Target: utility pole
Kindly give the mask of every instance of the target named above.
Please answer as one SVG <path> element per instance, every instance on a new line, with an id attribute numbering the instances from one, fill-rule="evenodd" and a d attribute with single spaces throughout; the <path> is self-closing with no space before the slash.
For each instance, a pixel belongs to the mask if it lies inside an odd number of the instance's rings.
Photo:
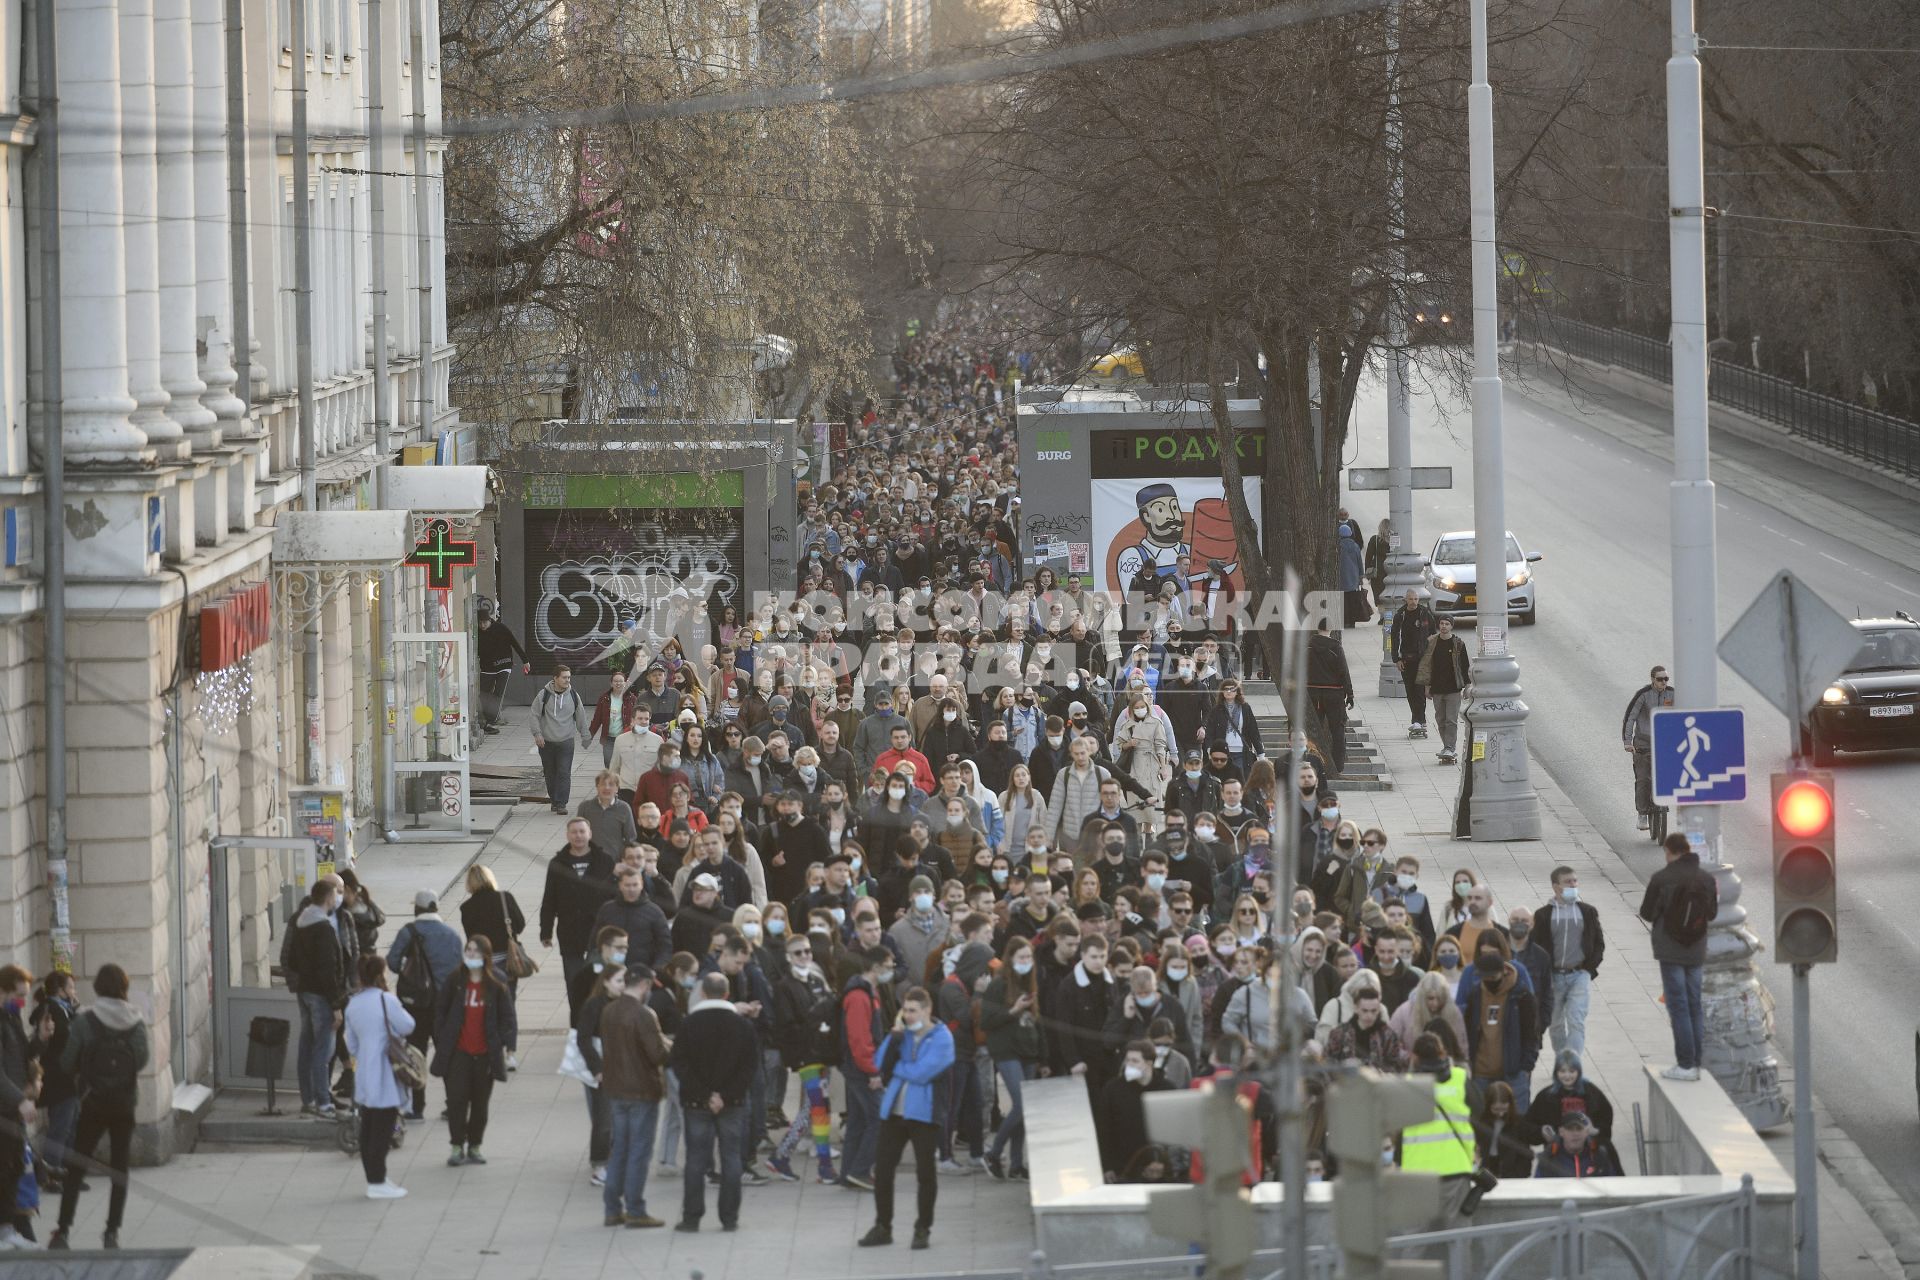
<path id="1" fill-rule="evenodd" d="M 1285 1258 L 1284 1274 L 1291 1277 L 1307 1275 L 1307 1224 L 1305 1180 L 1306 1116 L 1303 1069 L 1297 1032 L 1289 1001 L 1294 982 L 1291 909 L 1275 914 L 1277 927 L 1286 931 L 1280 941 L 1276 983 L 1270 990 L 1270 1025 L 1275 1036 L 1271 1060 L 1278 1127 L 1277 1144 L 1282 1186 L 1280 1239 Z M 1305 701 L 1305 626 L 1289 626 L 1283 634 L 1278 687 L 1289 710 L 1289 740 L 1285 756 L 1287 780 L 1297 778 L 1304 749 L 1304 735 L 1294 732 L 1292 709 Z M 1298 865 L 1299 823 L 1282 823 L 1281 854 L 1284 866 Z M 1296 570 L 1289 564 L 1284 579 L 1288 600 L 1301 600 L 1301 584 Z"/>
<path id="2" fill-rule="evenodd" d="M 290 23 L 292 42 L 292 101 L 291 108 L 294 223 L 296 367 L 298 402 L 299 467 L 302 511 L 317 511 L 317 449 L 313 378 L 311 228 L 308 114 L 306 72 L 306 0 L 290 0 Z M 305 759 L 305 782 L 313 786 L 323 781 L 324 738 L 321 684 L 321 627 L 318 609 L 313 609 L 304 629 L 303 680 Z"/>
<path id="3" fill-rule="evenodd" d="M 1475 369 L 1472 390 L 1474 500 L 1475 506 L 1477 652 L 1472 664 L 1463 778 L 1469 833 L 1475 841 L 1501 841 L 1540 838 L 1538 797 L 1531 785 L 1519 667 L 1508 645 L 1507 572 L 1502 425 L 1502 383 L 1498 366 L 1499 323 L 1492 100 L 1488 76 L 1487 0 L 1471 0 L 1472 81 L 1469 90 L 1473 334 Z"/>
<path id="4" fill-rule="evenodd" d="M 1671 626 L 1676 708 L 1717 708 L 1717 590 L 1715 492 L 1709 473 L 1708 377 L 1703 115 L 1699 42 L 1694 29 L 1694 0 L 1670 0 L 1672 44 L 1667 73 L 1674 472 L 1670 487 Z M 1718 1079 L 1756 1128 L 1782 1123 L 1787 1114 L 1774 1065 L 1770 1003 L 1761 995 L 1753 961 L 1757 942 L 1744 926 L 1746 910 L 1737 906 L 1741 887 L 1735 869 L 1721 858 L 1718 805 L 1677 805 L 1678 824 L 1719 886 L 1720 914 L 1713 923 L 1702 995 L 1710 1037 L 1700 1063 Z"/>
<path id="5" fill-rule="evenodd" d="M 387 510 L 387 470 L 393 460 L 390 374 L 388 352 L 388 315 L 386 213 L 384 187 L 387 172 L 384 115 L 385 54 L 383 0 L 367 0 L 367 56 L 364 71 L 368 87 L 370 279 L 369 286 L 372 319 L 376 509 Z M 391 763 L 397 736 L 387 730 L 387 715 L 396 704 L 393 652 L 394 611 L 400 604 L 396 575 L 389 568 L 380 574 L 374 659 L 378 700 L 375 713 L 375 764 L 378 774 L 379 832 L 393 831 L 397 781 Z"/>
<path id="6" fill-rule="evenodd" d="M 414 207 L 417 248 L 417 320 L 420 336 L 418 392 L 420 425 L 424 436 L 432 433 L 435 413 L 435 389 L 433 383 L 433 262 L 429 197 L 431 178 L 427 157 L 425 20 L 422 0 L 410 0 L 410 47 L 413 157 L 415 178 Z"/>
<path id="7" fill-rule="evenodd" d="M 1400 0 L 1392 0 L 1386 11 L 1386 29 L 1388 89 L 1386 131 L 1389 160 L 1390 296 L 1386 320 L 1386 340 L 1389 515 L 1392 531 L 1381 610 L 1382 650 L 1378 689 L 1382 697 L 1405 696 L 1404 678 L 1392 658 L 1391 627 L 1406 590 L 1420 585 L 1420 562 L 1413 550 L 1412 450 L 1410 436 L 1410 363 L 1407 349 L 1405 273 L 1405 179 L 1403 153 L 1403 121 L 1399 93 Z"/>

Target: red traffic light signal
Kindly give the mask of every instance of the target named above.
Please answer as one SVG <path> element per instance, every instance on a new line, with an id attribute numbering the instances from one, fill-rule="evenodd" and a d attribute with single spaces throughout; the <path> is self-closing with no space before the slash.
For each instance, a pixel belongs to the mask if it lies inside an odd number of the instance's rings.
<path id="1" fill-rule="evenodd" d="M 1773 870 L 1776 957 L 1794 965 L 1837 961 L 1837 860 L 1833 779 L 1830 771 L 1810 771 L 1802 774 L 1773 774 Z"/>
<path id="2" fill-rule="evenodd" d="M 1799 779 L 1789 783 L 1775 801 L 1776 818 L 1782 828 L 1797 839 L 1812 838 L 1829 826 L 1833 818 L 1833 800 L 1830 790 L 1809 779 Z"/>

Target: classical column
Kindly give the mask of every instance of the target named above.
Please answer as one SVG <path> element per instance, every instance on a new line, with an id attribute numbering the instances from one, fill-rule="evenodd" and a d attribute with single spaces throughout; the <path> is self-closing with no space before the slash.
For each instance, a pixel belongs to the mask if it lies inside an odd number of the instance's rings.
<path id="1" fill-rule="evenodd" d="M 151 462 L 145 434 L 129 420 L 136 404 L 128 392 L 124 244 L 119 216 L 123 199 L 119 133 L 113 126 L 121 112 L 119 33 L 114 0 L 60 0 L 57 13 L 62 117 L 103 123 L 103 127 L 62 130 L 58 137 L 62 185 L 60 211 L 62 244 L 63 434 L 68 464 L 77 467 Z"/>
<path id="2" fill-rule="evenodd" d="M 129 384 L 136 403 L 133 419 L 151 442 L 164 447 L 182 441 L 183 429 L 166 414 L 169 398 L 161 379 L 160 336 L 157 141 L 153 54 L 153 0 L 123 0 L 119 3 L 122 156 L 126 277 L 125 296 Z M 178 457 L 178 447 L 167 451 Z"/>
<path id="3" fill-rule="evenodd" d="M 230 260 L 232 252 L 228 183 L 225 18 L 225 0 L 189 0 L 191 13 L 195 263 L 197 279 L 196 328 L 206 346 L 199 363 L 199 375 L 207 390 L 201 401 L 215 413 L 225 435 L 242 432 L 249 407 L 235 392 L 237 376 L 233 361 L 233 334 Z"/>
<path id="4" fill-rule="evenodd" d="M 154 67 L 158 154 L 159 330 L 162 384 L 170 399 L 168 416 L 183 429 L 193 446 L 206 448 L 218 443 L 215 413 L 201 402 L 207 386 L 199 376 L 198 288 L 195 218 L 194 96 L 190 0 L 155 0 Z"/>

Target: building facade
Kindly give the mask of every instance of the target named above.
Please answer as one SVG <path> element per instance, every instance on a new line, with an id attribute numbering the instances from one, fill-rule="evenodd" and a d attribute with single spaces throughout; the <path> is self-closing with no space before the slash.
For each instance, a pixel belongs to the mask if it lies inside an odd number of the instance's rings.
<path id="1" fill-rule="evenodd" d="M 172 1151 L 174 1105 L 220 1079 L 216 992 L 229 985 L 267 987 L 286 905 L 313 872 L 292 854 L 220 848 L 235 838 L 289 836 L 302 831 L 303 784 L 337 788 L 337 846 L 364 846 L 380 806 L 379 609 L 399 631 L 448 629 L 460 618 L 465 592 L 429 593 L 414 571 L 379 578 L 387 551 L 355 565 L 275 556 L 275 531 L 302 502 L 292 126 L 294 58 L 302 55 L 308 90 L 314 488 L 321 511 L 365 511 L 376 505 L 376 418 L 387 419 L 389 449 L 423 461 L 461 461 L 461 423 L 447 396 L 437 7 L 431 0 L 307 0 L 299 33 L 291 0 L 55 0 L 60 125 L 39 129 L 34 2 L 0 0 L 0 480 L 0 957 L 34 970 L 122 964 L 151 1013 L 154 1055 L 140 1094 L 140 1155 L 162 1160 Z M 65 858 L 49 857 L 47 642 L 45 547 L 56 536 L 65 548 Z M 46 149 L 58 146 L 58 308 L 41 287 L 50 238 L 40 222 Z M 389 386 L 380 407 L 374 370 L 375 254 L 384 265 Z M 48 430 L 60 431 L 66 490 L 58 520 L 47 519 L 42 464 Z M 384 171 L 370 172 L 368 93 L 377 75 L 384 103 Z M 45 334 L 58 323 L 61 411 L 49 411 Z M 424 78 L 426 155 L 415 163 L 413 78 Z M 386 235 L 371 234 L 372 183 L 383 183 Z M 319 677 L 308 690 L 302 653 L 318 643 Z M 370 54 L 369 12 L 380 12 L 381 65 Z M 424 31 L 423 66 L 408 57 L 413 23 Z"/>

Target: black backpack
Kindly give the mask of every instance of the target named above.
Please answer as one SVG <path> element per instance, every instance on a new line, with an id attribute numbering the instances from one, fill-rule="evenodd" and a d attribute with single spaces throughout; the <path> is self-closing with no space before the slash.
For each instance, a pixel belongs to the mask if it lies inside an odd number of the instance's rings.
<path id="1" fill-rule="evenodd" d="M 1675 942 L 1683 946 L 1691 946 L 1704 937 L 1717 911 L 1717 888 L 1709 875 L 1702 871 L 1695 874 L 1673 890 L 1668 899 L 1662 923 L 1667 935 Z"/>
<path id="2" fill-rule="evenodd" d="M 829 993 L 817 997 L 807 1011 L 803 1037 L 803 1051 L 807 1062 L 836 1067 L 841 1064 L 843 1053 L 843 1020 L 840 999 Z"/>
<path id="3" fill-rule="evenodd" d="M 95 1012 L 89 1011 L 85 1016 L 91 1020 L 91 1034 L 85 1055 L 79 1064 L 78 1079 L 85 1094 L 98 1094 L 131 1100 L 136 1094 L 140 1064 L 135 1045 L 137 1026 L 117 1031 L 108 1028 Z"/>
<path id="4" fill-rule="evenodd" d="M 395 994 L 404 1008 L 414 1012 L 434 1009 L 437 987 L 428 961 L 423 936 L 415 929 L 411 934 L 409 943 L 395 987 Z"/>

